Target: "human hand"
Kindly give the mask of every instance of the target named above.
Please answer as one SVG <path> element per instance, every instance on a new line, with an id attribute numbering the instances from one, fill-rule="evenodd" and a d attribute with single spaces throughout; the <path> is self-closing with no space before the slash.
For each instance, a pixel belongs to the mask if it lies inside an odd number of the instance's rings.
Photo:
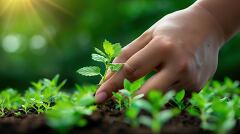
<path id="1" fill-rule="evenodd" d="M 125 47 L 120 55 L 113 61 L 116 63 L 124 63 L 123 69 L 116 73 L 108 73 L 106 81 L 101 85 L 96 94 L 96 99 L 97 103 L 101 103 L 112 96 L 112 92 L 116 92 L 122 88 L 124 79 L 134 81 L 155 70 L 157 73 L 150 78 L 141 88 L 138 93 L 147 94 L 150 90 L 155 89 L 166 91 L 170 89 L 184 89 L 192 91 L 199 91 L 208 80 L 212 77 L 215 72 L 217 67 L 218 55 L 219 50 L 224 41 L 224 37 L 222 29 L 210 14 L 199 6 L 194 6 L 183 10 L 175 12 L 166 16 L 160 20 L 138 38 Z"/>

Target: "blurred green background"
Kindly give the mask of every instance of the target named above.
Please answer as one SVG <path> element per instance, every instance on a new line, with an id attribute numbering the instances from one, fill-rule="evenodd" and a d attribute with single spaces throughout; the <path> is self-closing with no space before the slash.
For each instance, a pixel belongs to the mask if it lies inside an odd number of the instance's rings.
<path id="1" fill-rule="evenodd" d="M 0 88 L 11 87 L 16 87 L 20 88 L 28 86 L 30 81 L 35 81 L 44 77 L 50 78 L 59 73 L 62 78 L 68 79 L 68 86 L 73 86 L 74 83 L 82 83 L 95 82 L 95 79 L 82 77 L 76 74 L 76 70 L 80 67 L 95 64 L 89 60 L 90 54 L 94 47 L 99 47 L 105 38 L 113 42 L 118 42 L 125 45 L 137 37 L 148 28 L 166 14 L 185 8 L 193 3 L 195 0 L 105 0 L 0 0 Z M 223 79 L 226 75 L 233 79 L 240 79 L 239 73 L 240 61 L 239 63 L 240 53 L 240 36 L 236 36 L 221 50 L 218 70 L 214 79 Z"/>

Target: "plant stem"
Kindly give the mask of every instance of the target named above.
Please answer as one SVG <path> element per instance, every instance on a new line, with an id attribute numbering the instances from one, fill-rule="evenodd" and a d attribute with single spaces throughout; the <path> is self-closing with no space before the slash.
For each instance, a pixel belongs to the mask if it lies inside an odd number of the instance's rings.
<path id="1" fill-rule="evenodd" d="M 102 85 L 105 81 L 107 73 L 107 71 L 109 67 L 108 64 L 110 63 L 104 63 L 105 69 L 104 75 L 100 74 L 102 78 L 99 83 L 99 85 Z"/>

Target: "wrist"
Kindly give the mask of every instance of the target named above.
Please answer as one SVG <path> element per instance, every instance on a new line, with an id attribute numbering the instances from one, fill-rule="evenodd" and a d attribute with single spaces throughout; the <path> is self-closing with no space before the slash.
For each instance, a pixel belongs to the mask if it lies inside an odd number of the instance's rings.
<path id="1" fill-rule="evenodd" d="M 192 6 L 200 9 L 204 12 L 205 12 L 211 16 L 222 30 L 224 35 L 224 40 L 226 41 L 230 39 L 235 33 L 239 32 L 240 24 L 240 12 L 239 7 L 240 1 L 238 0 L 234 0 L 230 2 L 225 0 L 197 0 Z"/>
<path id="2" fill-rule="evenodd" d="M 211 33 L 209 37 L 212 38 L 213 38 L 214 42 L 219 42 L 214 44 L 218 44 L 219 45 L 215 47 L 221 48 L 224 43 L 228 38 L 225 32 L 224 27 L 222 27 L 222 26 L 211 12 L 210 12 L 205 8 L 201 6 L 201 5 L 197 3 L 198 4 L 194 4 L 188 8 L 193 11 L 202 22 L 201 24 L 208 29 L 208 32 Z"/>

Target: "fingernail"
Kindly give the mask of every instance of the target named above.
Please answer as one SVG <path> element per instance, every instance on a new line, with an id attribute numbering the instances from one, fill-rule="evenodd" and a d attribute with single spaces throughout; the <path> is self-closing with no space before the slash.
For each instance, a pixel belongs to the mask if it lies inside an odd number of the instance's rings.
<path id="1" fill-rule="evenodd" d="M 96 103 L 100 103 L 104 102 L 107 98 L 107 96 L 106 92 L 101 92 L 97 94 L 96 95 Z"/>

